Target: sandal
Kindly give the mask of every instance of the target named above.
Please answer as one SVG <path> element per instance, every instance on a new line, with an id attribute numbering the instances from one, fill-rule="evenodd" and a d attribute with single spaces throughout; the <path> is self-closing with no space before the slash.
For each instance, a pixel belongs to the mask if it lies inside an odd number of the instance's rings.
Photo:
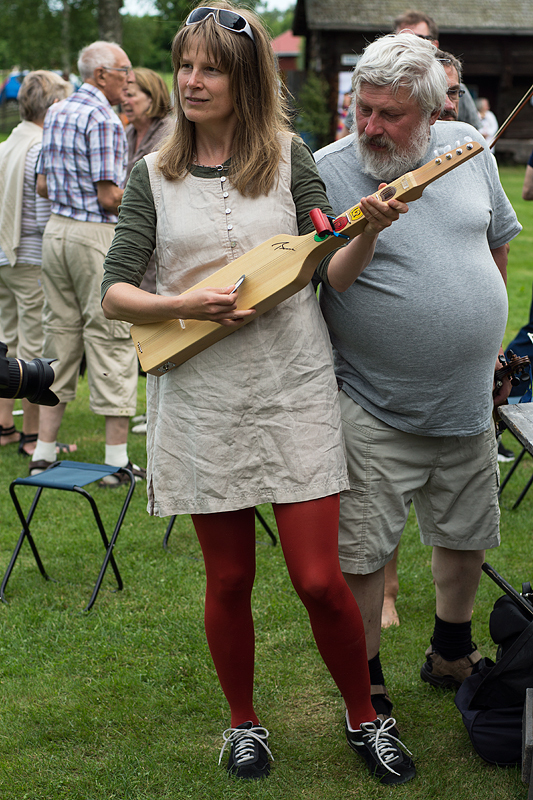
<path id="1" fill-rule="evenodd" d="M 99 482 L 99 486 L 103 487 L 114 488 L 125 485 L 130 486 L 130 479 L 126 472 L 122 472 L 120 473 L 113 473 L 105 477 Z M 146 480 L 146 470 L 129 461 L 125 467 L 131 471 L 136 482 L 143 480 Z"/>
<path id="2" fill-rule="evenodd" d="M 26 457 L 31 457 L 34 453 L 29 453 L 23 448 L 27 444 L 37 442 L 38 434 L 27 434 L 21 433 L 18 450 L 18 453 Z M 56 445 L 56 454 L 70 454 L 76 452 L 77 448 L 77 444 L 68 444 L 57 442 Z"/>
<path id="3" fill-rule="evenodd" d="M 32 454 L 26 451 L 24 448 L 24 445 L 37 442 L 38 437 L 38 433 L 30 434 L 26 434 L 21 431 L 20 438 L 18 444 L 18 453 L 26 457 L 30 457 Z"/>
<path id="4" fill-rule="evenodd" d="M 15 433 L 19 433 L 22 438 L 22 433 L 17 430 L 14 424 L 12 426 L 4 428 L 5 427 L 0 426 L 0 437 L 6 437 L 14 435 Z M 1 446 L 5 446 L 8 444 L 19 444 L 20 439 L 13 442 L 9 442 Z"/>
<path id="5" fill-rule="evenodd" d="M 56 442 L 56 454 L 69 454 L 73 453 L 77 451 L 77 444 L 67 444 L 59 442 Z"/>

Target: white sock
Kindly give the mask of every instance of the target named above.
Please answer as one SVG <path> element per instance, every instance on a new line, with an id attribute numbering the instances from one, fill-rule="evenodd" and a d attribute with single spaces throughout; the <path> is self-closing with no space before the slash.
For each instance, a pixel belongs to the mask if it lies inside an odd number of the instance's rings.
<path id="1" fill-rule="evenodd" d="M 127 450 L 127 443 L 116 445 L 105 445 L 105 464 L 117 467 L 126 467 L 129 460 Z"/>
<path id="2" fill-rule="evenodd" d="M 53 464 L 57 459 L 56 452 L 56 442 L 45 442 L 39 439 L 38 438 L 35 450 L 31 457 L 32 462 L 44 460 Z"/>
<path id="3" fill-rule="evenodd" d="M 347 727 L 350 732 L 355 732 L 360 730 L 360 727 L 359 729 L 355 729 L 351 727 L 348 711 L 347 709 L 346 711 L 346 721 Z"/>

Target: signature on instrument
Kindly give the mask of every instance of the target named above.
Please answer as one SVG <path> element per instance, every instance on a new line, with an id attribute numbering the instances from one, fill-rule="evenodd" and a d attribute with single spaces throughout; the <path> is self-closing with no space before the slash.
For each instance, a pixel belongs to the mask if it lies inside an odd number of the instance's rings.
<path id="1" fill-rule="evenodd" d="M 272 248 L 278 250 L 295 251 L 295 248 L 286 246 L 290 243 L 286 242 L 277 242 L 272 244 Z"/>

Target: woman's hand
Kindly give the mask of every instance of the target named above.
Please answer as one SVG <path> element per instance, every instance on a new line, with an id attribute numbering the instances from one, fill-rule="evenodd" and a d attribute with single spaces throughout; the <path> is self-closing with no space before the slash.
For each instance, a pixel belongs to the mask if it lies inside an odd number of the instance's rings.
<path id="1" fill-rule="evenodd" d="M 255 309 L 237 310 L 238 293 L 234 284 L 224 288 L 203 288 L 176 295 L 155 295 L 126 283 L 116 283 L 109 287 L 103 300 L 102 307 L 105 316 L 109 319 L 123 320 L 135 324 L 145 324 L 176 319 L 210 320 L 229 327 L 237 327 L 245 318 L 255 315 Z"/>
<path id="2" fill-rule="evenodd" d="M 372 195 L 372 196 L 362 198 L 360 202 L 361 208 L 368 223 L 363 232 L 365 235 L 375 237 L 399 218 L 400 214 L 407 213 L 408 209 L 407 204 L 393 198 L 385 202 L 381 201 Z M 383 183 L 379 185 L 378 191 L 388 185 Z"/>
<path id="3" fill-rule="evenodd" d="M 180 303 L 178 311 L 178 318 L 186 319 L 209 320 L 230 327 L 234 327 L 242 322 L 246 318 L 256 313 L 254 309 L 244 310 L 237 309 L 238 290 L 233 285 L 221 289 L 215 288 L 202 288 L 178 296 Z"/>

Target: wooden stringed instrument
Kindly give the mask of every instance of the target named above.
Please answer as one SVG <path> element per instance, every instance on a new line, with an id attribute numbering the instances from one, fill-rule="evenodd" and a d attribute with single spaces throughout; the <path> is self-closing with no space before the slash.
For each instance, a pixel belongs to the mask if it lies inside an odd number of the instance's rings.
<path id="1" fill-rule="evenodd" d="M 500 358 L 501 367 L 495 370 L 494 377 L 494 384 L 493 397 L 503 385 L 503 378 L 510 376 L 512 386 L 516 386 L 522 381 L 530 381 L 530 358 L 527 356 L 517 356 L 513 351 L 509 350 L 509 357 L 507 361 L 502 355 Z M 493 417 L 496 429 L 496 435 L 501 434 L 503 430 L 507 427 L 504 421 L 499 417 L 495 408 L 493 412 Z"/>
<path id="2" fill-rule="evenodd" d="M 345 237 L 351 239 L 362 232 L 367 223 L 359 204 L 351 208 L 329 223 L 327 217 L 318 209 L 310 213 L 319 233 L 311 233 L 300 236 L 282 235 L 271 238 L 230 263 L 189 289 L 185 293 L 201 288 L 232 286 L 243 274 L 246 278 L 239 290 L 238 307 L 242 309 L 254 308 L 257 314 L 243 321 L 237 328 L 226 328 L 214 322 L 190 319 L 182 320 L 177 319 L 132 326 L 131 333 L 142 369 L 151 374 L 159 376 L 178 366 L 219 340 L 239 329 L 305 287 L 310 281 L 318 264 L 325 256 L 345 243 Z M 471 140 L 447 152 L 415 170 L 407 173 L 376 192 L 374 196 L 384 202 L 393 198 L 406 202 L 418 199 L 426 186 L 453 169 L 483 151 L 483 145 Z"/>
<path id="3" fill-rule="evenodd" d="M 509 350 L 509 358 L 506 362 L 503 357 L 500 357 L 500 362 L 502 365 L 499 369 L 495 370 L 494 379 L 494 394 L 502 385 L 504 377 L 510 376 L 512 385 L 516 386 L 522 381 L 529 380 L 529 370 L 530 360 L 529 356 L 517 356 L 513 351 Z"/>

